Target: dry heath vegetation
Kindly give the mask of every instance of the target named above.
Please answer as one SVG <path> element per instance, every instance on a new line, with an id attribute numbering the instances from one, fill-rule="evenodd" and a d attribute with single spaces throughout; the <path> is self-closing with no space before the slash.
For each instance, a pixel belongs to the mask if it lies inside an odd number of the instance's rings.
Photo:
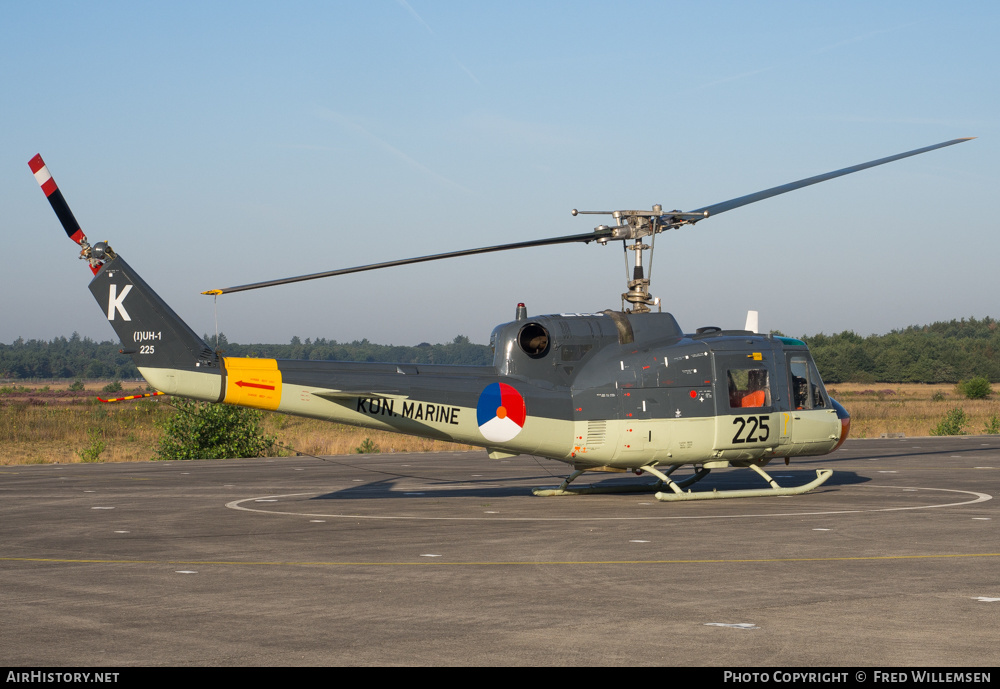
<path id="1" fill-rule="evenodd" d="M 156 455 L 167 419 L 175 412 L 170 397 L 164 396 L 107 404 L 97 401 L 97 395 L 107 398 L 146 393 L 145 384 L 125 383 L 121 392 L 103 393 L 106 383 L 87 382 L 82 390 L 70 390 L 70 382 L 59 381 L 32 385 L 0 384 L 0 465 L 97 461 L 123 462 L 151 460 Z M 467 446 L 279 414 L 264 412 L 263 432 L 276 438 L 282 454 L 339 455 L 361 452 L 416 452 L 472 449 Z"/>
<path id="2" fill-rule="evenodd" d="M 953 409 L 961 410 L 966 421 L 960 433 L 969 434 L 999 433 L 1000 401 L 993 395 L 978 399 L 968 399 L 954 384 L 877 384 L 873 385 L 844 383 L 831 385 L 828 390 L 852 415 L 851 436 L 857 438 L 877 438 L 885 434 L 903 434 L 907 436 L 925 436 L 957 433 L 934 433 L 949 416 L 954 418 Z"/>
<path id="3" fill-rule="evenodd" d="M 121 392 L 103 393 L 106 383 L 89 382 L 72 389 L 68 381 L 43 383 L 0 385 L 0 465 L 100 461 L 122 462 L 151 460 L 156 454 L 166 420 L 174 411 L 169 397 L 164 396 L 111 404 L 97 402 L 97 394 L 106 397 L 143 393 L 144 384 L 125 384 Z M 943 429 L 971 434 L 1000 433 L 1000 403 L 995 394 L 984 399 L 969 400 L 952 384 L 925 385 L 921 384 L 870 385 L 848 383 L 831 385 L 830 392 L 852 415 L 852 437 L 875 438 L 885 435 L 926 436 Z M 275 438 L 283 454 L 340 455 L 361 452 L 410 452 L 472 449 L 467 446 L 265 412 L 262 430 Z"/>

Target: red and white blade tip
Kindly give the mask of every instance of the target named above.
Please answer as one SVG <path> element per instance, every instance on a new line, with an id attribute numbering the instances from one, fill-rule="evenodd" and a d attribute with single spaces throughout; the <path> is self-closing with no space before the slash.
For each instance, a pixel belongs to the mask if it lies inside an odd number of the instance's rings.
<path id="1" fill-rule="evenodd" d="M 37 181 L 47 198 L 58 188 L 39 153 L 29 161 L 29 166 Z"/>

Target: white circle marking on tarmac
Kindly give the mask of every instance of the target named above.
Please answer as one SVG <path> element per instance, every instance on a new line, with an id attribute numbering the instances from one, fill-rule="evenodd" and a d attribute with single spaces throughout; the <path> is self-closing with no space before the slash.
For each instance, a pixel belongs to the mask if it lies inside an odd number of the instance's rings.
<path id="1" fill-rule="evenodd" d="M 975 496 L 972 500 L 916 506 L 866 509 L 834 510 L 782 513 L 746 513 L 726 515 L 665 515 L 634 517 L 492 517 L 491 520 L 533 522 L 592 521 L 687 520 L 777 517 L 785 518 L 793 516 L 817 516 L 841 514 L 853 514 L 930 509 L 969 505 L 992 500 L 992 496 L 988 494 L 964 490 L 937 488 L 915 488 L 915 490 L 947 492 Z M 383 520 L 428 521 L 481 521 L 489 518 L 461 516 L 452 517 L 404 515 L 374 515 L 331 513 L 309 513 L 263 510 L 245 506 L 241 503 L 259 502 L 265 499 L 291 498 L 322 494 L 327 491 L 299 493 L 241 499 L 229 502 L 225 506 L 230 509 L 274 515 Z M 907 489 L 904 487 L 878 486 L 854 486 L 860 488 Z"/>

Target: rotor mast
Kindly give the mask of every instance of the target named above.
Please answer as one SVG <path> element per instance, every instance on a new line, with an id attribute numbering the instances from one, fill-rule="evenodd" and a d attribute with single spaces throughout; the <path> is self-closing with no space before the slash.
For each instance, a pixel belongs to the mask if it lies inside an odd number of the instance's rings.
<path id="1" fill-rule="evenodd" d="M 610 240 L 622 240 L 626 255 L 626 273 L 627 291 L 622 293 L 623 311 L 634 313 L 648 313 L 656 301 L 649 292 L 653 244 L 647 244 L 642 240 L 648 236 L 652 236 L 665 230 L 678 228 L 684 225 L 693 224 L 709 216 L 709 211 L 685 213 L 677 210 L 664 213 L 661 205 L 657 204 L 650 210 L 584 211 L 572 210 L 572 215 L 587 214 L 598 214 L 611 215 L 615 220 L 616 226 L 601 225 L 595 228 L 595 233 L 610 235 L 597 239 L 598 243 L 605 244 Z M 649 262 L 644 266 L 643 251 L 650 251 Z M 631 270 L 629 270 L 628 252 L 632 252 L 633 256 Z M 624 308 L 625 301 L 632 306 L 628 309 Z M 627 244 L 629 240 L 633 241 L 632 245 Z"/>

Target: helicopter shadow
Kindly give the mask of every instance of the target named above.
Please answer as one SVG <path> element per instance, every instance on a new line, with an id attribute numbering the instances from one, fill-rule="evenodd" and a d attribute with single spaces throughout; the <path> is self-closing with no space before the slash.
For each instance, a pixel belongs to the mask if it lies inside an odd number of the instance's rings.
<path id="1" fill-rule="evenodd" d="M 554 487 L 560 483 L 562 477 L 550 477 L 545 475 L 501 480 L 514 482 L 509 485 L 497 485 L 497 479 L 477 481 L 441 482 L 431 485 L 406 487 L 399 478 L 388 478 L 315 496 L 311 500 L 390 500 L 453 499 L 466 498 L 491 499 L 532 496 L 532 489 L 543 487 Z M 727 472 L 727 474 L 713 474 L 699 482 L 692 492 L 766 488 L 765 484 L 756 476 L 741 472 Z M 602 495 L 626 497 L 668 489 L 662 486 L 657 487 L 654 480 L 630 477 L 590 481 L 575 481 L 573 487 L 595 486 L 627 488 L 621 493 L 605 493 Z M 782 487 L 793 487 L 806 484 L 816 478 L 813 470 L 788 470 L 780 472 L 774 471 L 772 475 Z M 873 479 L 853 472 L 837 471 L 824 484 L 812 492 L 822 492 L 826 488 L 866 483 Z M 545 486 L 537 482 L 550 479 Z"/>
<path id="2" fill-rule="evenodd" d="M 401 478 L 387 478 L 315 496 L 310 500 L 354 500 L 419 499 L 466 498 L 470 497 L 479 498 L 521 497 L 531 495 L 531 490 L 536 487 L 539 479 L 545 480 L 548 476 L 534 476 L 514 479 L 499 479 L 505 482 L 514 481 L 515 485 L 497 485 L 498 479 L 485 479 L 481 481 L 467 480 L 453 482 L 441 481 L 429 485 L 407 486 Z M 562 479 L 553 479 L 553 483 L 557 483 Z"/>

